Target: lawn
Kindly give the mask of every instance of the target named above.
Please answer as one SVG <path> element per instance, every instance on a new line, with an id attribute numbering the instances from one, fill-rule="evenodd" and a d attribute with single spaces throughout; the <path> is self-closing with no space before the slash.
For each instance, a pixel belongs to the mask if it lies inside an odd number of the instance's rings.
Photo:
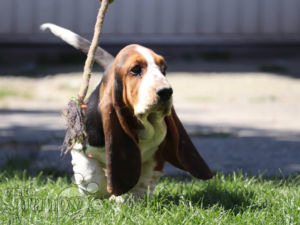
<path id="1" fill-rule="evenodd" d="M 26 172 L 5 167 L 0 173 L 0 188 L 1 192 L 0 215 L 0 224 L 133 224 L 264 224 L 300 224 L 300 190 L 299 186 L 300 176 L 285 178 L 267 178 L 262 176 L 256 177 L 235 173 L 228 175 L 217 173 L 215 177 L 209 181 L 205 182 L 199 180 L 181 177 L 171 178 L 166 177 L 161 179 L 153 196 L 147 196 L 143 199 L 135 201 L 129 200 L 123 204 L 104 200 L 96 200 L 89 196 L 80 196 L 71 181 L 70 174 L 53 174 L 50 170 L 34 175 L 30 175 Z"/>

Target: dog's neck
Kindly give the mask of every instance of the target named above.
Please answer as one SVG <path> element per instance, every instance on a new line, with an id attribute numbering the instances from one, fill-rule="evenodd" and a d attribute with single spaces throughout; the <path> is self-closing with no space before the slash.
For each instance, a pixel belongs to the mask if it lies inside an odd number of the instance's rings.
<path id="1" fill-rule="evenodd" d="M 162 113 L 158 112 L 152 112 L 147 115 L 143 116 L 140 120 L 144 127 L 144 129 L 138 131 L 139 142 L 138 144 L 140 148 L 142 156 L 142 162 L 146 161 L 150 158 L 149 157 L 153 156 L 157 149 L 164 139 L 166 135 L 167 128 L 164 120 L 164 116 Z"/>

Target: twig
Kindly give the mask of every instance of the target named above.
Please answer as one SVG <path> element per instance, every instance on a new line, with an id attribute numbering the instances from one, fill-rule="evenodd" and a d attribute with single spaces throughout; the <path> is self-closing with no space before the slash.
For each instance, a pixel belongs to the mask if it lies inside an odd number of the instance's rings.
<path id="1" fill-rule="evenodd" d="M 105 15 L 109 4 L 109 0 L 102 0 L 101 2 L 101 6 L 98 13 L 97 18 L 97 19 L 94 30 L 94 34 L 85 63 L 80 90 L 78 94 L 78 99 L 81 105 L 82 104 L 83 104 L 85 98 L 88 90 L 89 84 L 90 79 L 95 59 L 95 56 L 99 42 L 100 37 Z"/>
<path id="2" fill-rule="evenodd" d="M 88 91 L 89 83 L 95 59 L 96 52 L 98 47 L 101 31 L 105 16 L 108 6 L 111 1 L 107 0 L 102 0 L 101 6 L 98 13 L 94 31 L 94 34 L 91 45 L 88 52 L 87 58 L 85 62 L 84 70 L 82 78 L 81 86 L 77 98 L 69 100 L 68 106 L 65 112 L 65 116 L 67 121 L 67 129 L 64 141 L 62 147 L 62 153 L 64 152 L 65 154 L 72 149 L 76 142 L 82 144 L 83 149 L 85 152 L 87 141 L 87 136 L 85 128 L 85 113 L 86 105 L 84 104 L 84 100 Z"/>

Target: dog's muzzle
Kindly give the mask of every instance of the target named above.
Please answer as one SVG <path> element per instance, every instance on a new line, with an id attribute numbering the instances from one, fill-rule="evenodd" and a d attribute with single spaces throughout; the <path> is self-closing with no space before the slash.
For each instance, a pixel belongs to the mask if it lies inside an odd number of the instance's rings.
<path id="1" fill-rule="evenodd" d="M 170 87 L 160 87 L 156 89 L 156 93 L 159 98 L 159 101 L 162 102 L 166 102 L 171 99 L 173 93 L 173 89 Z"/>

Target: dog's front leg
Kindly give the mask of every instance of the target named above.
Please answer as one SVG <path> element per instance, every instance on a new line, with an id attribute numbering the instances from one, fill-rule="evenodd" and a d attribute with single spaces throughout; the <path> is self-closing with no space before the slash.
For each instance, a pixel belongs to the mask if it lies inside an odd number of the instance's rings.
<path id="1" fill-rule="evenodd" d="M 148 161 L 143 163 L 142 165 L 142 169 L 140 178 L 137 184 L 130 192 L 132 193 L 134 197 L 139 198 L 143 198 L 145 194 L 150 193 L 148 194 L 152 194 L 155 188 L 158 181 L 163 174 L 163 172 L 154 170 L 156 163 L 154 160 L 150 160 Z"/>

